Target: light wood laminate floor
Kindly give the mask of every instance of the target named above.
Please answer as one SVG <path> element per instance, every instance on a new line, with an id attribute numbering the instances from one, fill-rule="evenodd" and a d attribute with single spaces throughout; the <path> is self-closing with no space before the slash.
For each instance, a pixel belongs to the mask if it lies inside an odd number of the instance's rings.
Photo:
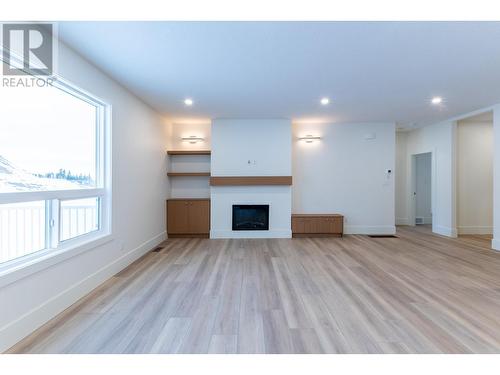
<path id="1" fill-rule="evenodd" d="M 399 227 L 398 238 L 370 238 L 366 236 L 347 236 L 340 238 L 245 240 L 174 239 L 167 241 L 161 252 L 151 252 L 114 277 L 10 350 L 21 353 L 471 353 L 500 353 L 500 254 L 489 249 L 489 240 L 479 236 L 450 239 L 430 234 L 427 228 Z"/>

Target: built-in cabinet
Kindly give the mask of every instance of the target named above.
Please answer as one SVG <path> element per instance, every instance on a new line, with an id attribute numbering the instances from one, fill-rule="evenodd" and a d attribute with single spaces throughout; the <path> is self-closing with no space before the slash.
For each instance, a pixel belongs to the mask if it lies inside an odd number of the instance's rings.
<path id="1" fill-rule="evenodd" d="M 292 214 L 292 234 L 294 237 L 309 236 L 343 236 L 343 216 L 338 214 Z"/>
<path id="2" fill-rule="evenodd" d="M 207 197 L 200 198 L 198 194 L 193 196 L 193 192 L 200 183 L 197 179 L 202 179 L 210 177 L 210 172 L 206 170 L 206 163 L 210 161 L 210 150 L 177 150 L 167 152 L 169 159 L 170 157 L 168 176 L 177 182 L 183 178 L 189 178 L 181 184 L 187 189 L 183 191 L 176 190 L 177 195 L 172 192 L 172 198 L 167 200 L 166 206 L 167 218 L 167 232 L 169 237 L 208 237 L 210 230 L 210 199 Z M 197 170 L 196 166 L 201 168 Z M 175 182 L 172 179 L 171 184 Z"/>
<path id="3" fill-rule="evenodd" d="M 210 185 L 292 185 L 292 176 L 235 176 L 211 177 L 210 173 L 203 164 L 212 153 L 208 150 L 182 150 L 180 151 L 167 151 L 170 161 L 168 175 L 172 178 L 189 177 L 189 181 L 195 182 L 194 178 L 210 178 Z M 172 198 L 167 200 L 166 204 L 167 220 L 167 232 L 169 237 L 209 237 L 210 229 L 210 198 L 205 198 L 185 196 L 184 192 L 177 190 L 177 194 L 172 194 Z M 343 216 L 338 214 L 292 214 L 292 233 L 294 237 L 309 236 L 343 236 Z M 200 170 L 194 169 L 192 164 L 199 165 L 204 168 Z M 187 195 L 193 191 L 192 186 L 186 190 Z M 198 163 L 198 158 L 205 160 L 202 164 Z"/>
<path id="4" fill-rule="evenodd" d="M 167 202 L 167 232 L 169 237 L 208 237 L 210 229 L 210 199 L 169 199 Z"/>

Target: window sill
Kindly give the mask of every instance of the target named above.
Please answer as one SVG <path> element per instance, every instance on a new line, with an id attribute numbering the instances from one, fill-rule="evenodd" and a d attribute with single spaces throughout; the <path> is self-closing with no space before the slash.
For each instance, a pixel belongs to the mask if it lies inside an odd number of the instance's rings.
<path id="1" fill-rule="evenodd" d="M 58 249 L 48 249 L 37 252 L 5 264 L 4 266 L 0 266 L 0 289 L 17 281 L 76 256 L 85 252 L 96 248 L 114 240 L 112 234 L 99 232 L 91 236 L 86 236 L 79 241 L 73 243 L 69 246 Z"/>

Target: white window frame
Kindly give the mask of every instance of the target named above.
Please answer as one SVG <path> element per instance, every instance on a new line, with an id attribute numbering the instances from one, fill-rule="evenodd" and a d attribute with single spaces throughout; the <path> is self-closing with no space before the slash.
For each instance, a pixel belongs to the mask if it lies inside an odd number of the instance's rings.
<path id="1" fill-rule="evenodd" d="M 111 209 L 112 200 L 111 191 L 111 105 L 71 83 L 60 76 L 55 76 L 52 86 L 63 91 L 96 107 L 96 187 L 85 189 L 27 192 L 0 193 L 0 204 L 7 204 L 34 201 L 46 201 L 46 248 L 21 257 L 10 260 L 0 265 L 0 287 L 33 273 L 76 255 L 86 250 L 94 248 L 112 240 Z M 99 229 L 67 240 L 60 241 L 60 225 L 59 221 L 60 202 L 64 200 L 83 199 L 86 198 L 99 198 L 98 213 Z"/>

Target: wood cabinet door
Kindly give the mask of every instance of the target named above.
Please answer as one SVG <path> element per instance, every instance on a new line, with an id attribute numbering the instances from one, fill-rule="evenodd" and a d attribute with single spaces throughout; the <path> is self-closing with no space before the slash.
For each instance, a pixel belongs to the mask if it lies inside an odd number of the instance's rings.
<path id="1" fill-rule="evenodd" d="M 295 233 L 300 234 L 305 233 L 304 224 L 304 218 L 294 217 L 292 219 L 292 233 Z"/>
<path id="2" fill-rule="evenodd" d="M 332 230 L 333 228 L 332 223 L 332 219 L 328 217 L 320 217 L 322 218 L 318 218 L 318 233 L 329 234 L 329 233 L 333 233 Z"/>
<path id="3" fill-rule="evenodd" d="M 210 226 L 210 201 L 206 200 L 188 201 L 188 219 L 189 233 L 194 234 L 208 234 Z"/>
<path id="4" fill-rule="evenodd" d="M 167 204 L 167 232 L 173 234 L 183 234 L 190 233 L 189 230 L 188 216 L 189 202 L 182 200 L 170 200 Z"/>
<path id="5" fill-rule="evenodd" d="M 292 217 L 292 232 L 296 234 L 342 234 L 343 230 L 343 217 L 318 215 L 318 216 L 310 215 L 312 216 L 304 217 L 299 216 L 297 217 Z"/>
<path id="6" fill-rule="evenodd" d="M 343 227 L 342 218 L 338 217 L 329 217 L 327 218 L 323 218 L 324 223 L 323 226 L 324 233 L 335 234 L 341 234 L 342 232 Z"/>
<path id="7" fill-rule="evenodd" d="M 318 220 L 315 218 L 304 218 L 304 233 L 319 233 L 318 230 Z"/>
<path id="8" fill-rule="evenodd" d="M 341 234 L 343 233 L 343 217 L 335 217 L 331 219 L 330 226 L 331 230 L 330 233 Z"/>

